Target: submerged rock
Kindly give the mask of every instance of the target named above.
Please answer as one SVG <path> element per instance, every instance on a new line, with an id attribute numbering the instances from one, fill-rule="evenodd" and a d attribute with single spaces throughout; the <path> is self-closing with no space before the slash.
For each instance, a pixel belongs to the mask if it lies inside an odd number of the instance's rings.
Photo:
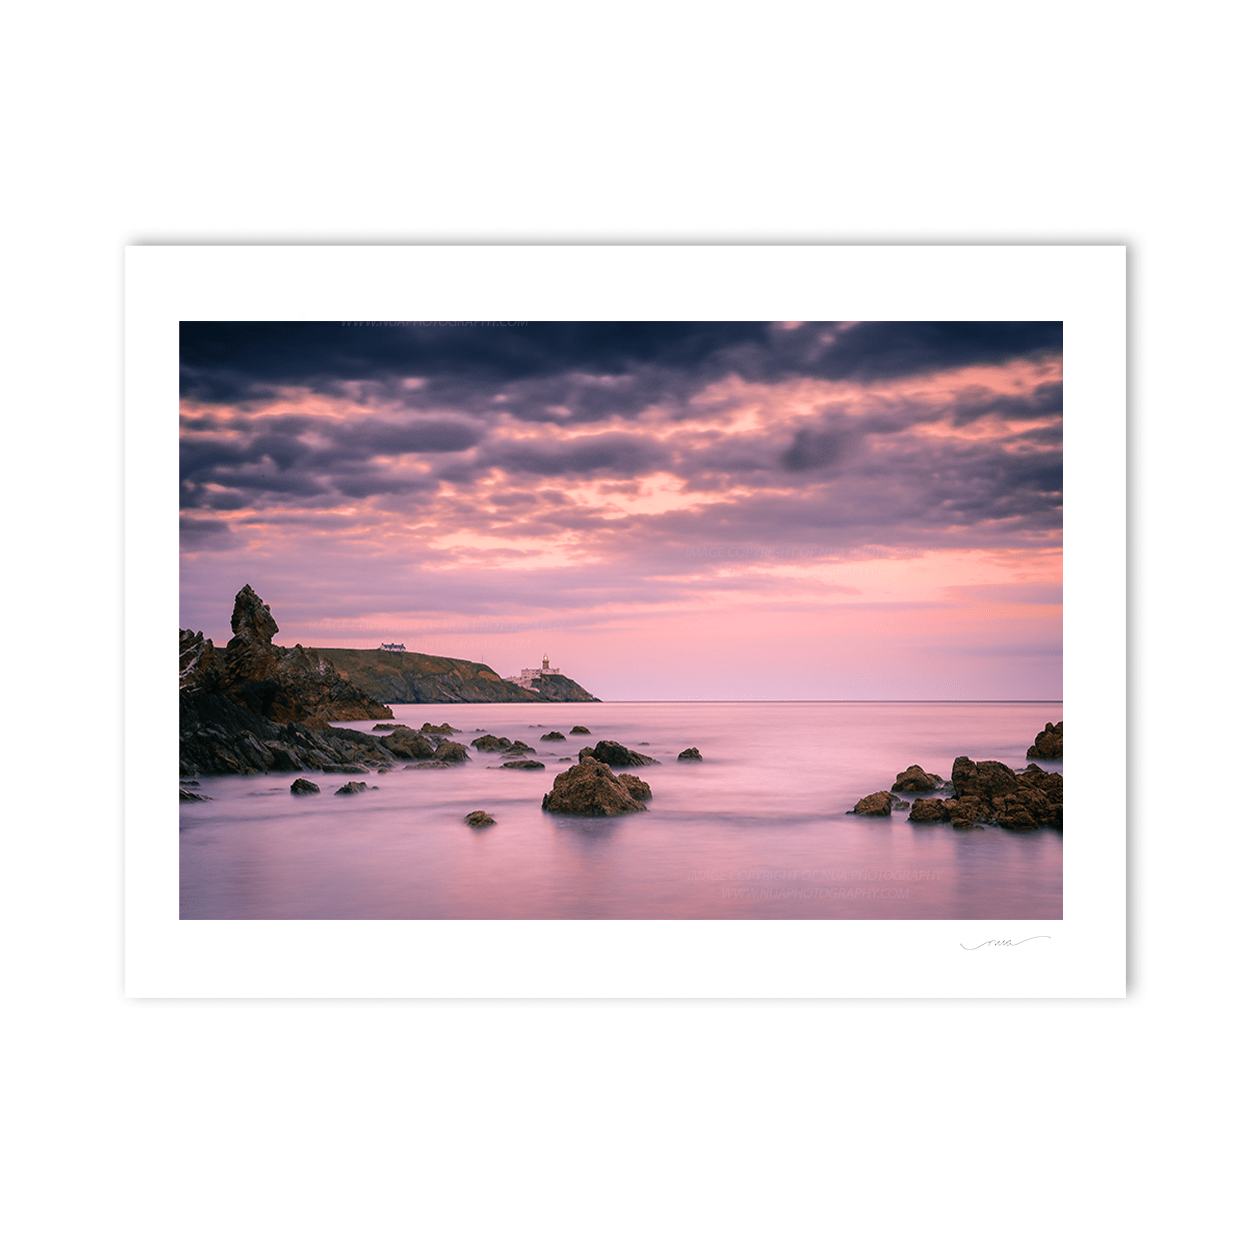
<path id="1" fill-rule="evenodd" d="M 380 739 L 381 744 L 392 754 L 399 758 L 416 759 L 426 759 L 435 757 L 436 749 L 433 743 L 423 734 L 406 727 L 401 727 Z"/>
<path id="2" fill-rule="evenodd" d="M 179 790 L 179 798 L 180 802 L 188 802 L 211 801 L 209 796 L 197 793 L 195 791 L 180 787 Z"/>
<path id="3" fill-rule="evenodd" d="M 506 762 L 499 766 L 504 769 L 539 770 L 545 769 L 545 765 L 540 761 L 532 759 L 519 759 Z"/>
<path id="4" fill-rule="evenodd" d="M 399 730 L 409 730 L 409 727 L 401 724 L 393 723 L 378 723 L 373 726 L 372 732 L 386 731 L 387 732 Z"/>
<path id="5" fill-rule="evenodd" d="M 563 741 L 567 739 L 564 734 L 558 731 L 552 731 L 541 736 L 540 740 L 545 741 Z"/>
<path id="6" fill-rule="evenodd" d="M 463 763 L 468 761 L 468 752 L 464 745 L 453 741 L 442 741 L 434 753 L 434 760 L 447 763 Z"/>
<path id="7" fill-rule="evenodd" d="M 349 782 L 344 785 L 334 792 L 338 795 L 352 795 L 366 791 L 369 787 L 363 782 Z"/>
<path id="8" fill-rule="evenodd" d="M 542 809 L 557 813 L 594 816 L 607 816 L 646 810 L 645 805 L 633 796 L 624 782 L 599 760 L 590 758 L 557 775 L 553 783 L 553 789 L 543 797 Z"/>
<path id="9" fill-rule="evenodd" d="M 1026 758 L 1061 759 L 1063 755 L 1063 721 L 1056 724 L 1046 723 L 1045 727 L 1036 737 L 1033 745 L 1029 747 L 1026 753 Z"/>
<path id="10" fill-rule="evenodd" d="M 677 756 L 678 760 L 683 760 L 702 761 L 703 757 L 698 749 L 694 747 L 690 747 L 680 752 Z"/>
<path id="11" fill-rule="evenodd" d="M 479 752 L 502 752 L 513 745 L 511 740 L 506 737 L 499 737 L 489 734 L 485 734 L 471 741 L 471 745 Z"/>
<path id="12" fill-rule="evenodd" d="M 297 779 L 290 785 L 290 792 L 296 795 L 320 793 L 320 787 L 308 779 L 302 777 Z"/>
<path id="13" fill-rule="evenodd" d="M 436 726 L 427 721 L 422 727 L 420 732 L 428 734 L 433 734 L 448 735 L 460 733 L 461 731 L 451 726 L 446 722 L 440 725 Z"/>
<path id="14" fill-rule="evenodd" d="M 587 735 L 592 732 L 586 727 L 580 725 L 576 725 L 569 730 L 570 734 L 582 734 Z"/>
<path id="15" fill-rule="evenodd" d="M 479 809 L 469 813 L 464 818 L 465 823 L 476 828 L 485 827 L 496 824 L 495 818 L 484 810 Z"/>
<path id="16" fill-rule="evenodd" d="M 867 816 L 890 816 L 893 810 L 892 796 L 887 791 L 880 791 L 859 800 L 852 810 L 852 814 Z"/>

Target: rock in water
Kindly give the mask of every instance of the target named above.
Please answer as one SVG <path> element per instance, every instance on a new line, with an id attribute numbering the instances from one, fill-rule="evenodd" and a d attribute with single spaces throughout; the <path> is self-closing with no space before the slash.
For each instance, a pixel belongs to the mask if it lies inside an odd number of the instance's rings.
<path id="1" fill-rule="evenodd" d="M 474 828 L 487 827 L 496 823 L 495 818 L 485 811 L 480 809 L 467 814 L 464 819 L 467 824 Z"/>
<path id="2" fill-rule="evenodd" d="M 541 741 L 562 741 L 566 740 L 565 735 L 557 731 L 552 731 L 541 736 Z"/>
<path id="3" fill-rule="evenodd" d="M 540 770 L 545 769 L 545 765 L 540 761 L 532 759 L 518 759 L 503 763 L 500 767 L 506 769 L 533 770 Z"/>
<path id="4" fill-rule="evenodd" d="M 635 775 L 624 773 L 618 775 L 618 779 L 626 788 L 632 797 L 639 801 L 645 801 L 653 799 L 653 794 L 649 784 Z"/>
<path id="5" fill-rule="evenodd" d="M 1063 721 L 1056 724 L 1046 723 L 1045 728 L 1036 736 L 1034 744 L 1027 749 L 1026 758 L 1063 759 Z"/>
<path id="6" fill-rule="evenodd" d="M 586 727 L 578 725 L 571 728 L 570 734 L 580 734 L 589 735 L 591 731 Z"/>
<path id="7" fill-rule="evenodd" d="M 421 733 L 448 735 L 459 733 L 461 731 L 453 727 L 447 722 L 437 726 L 433 725 L 427 721 L 422 727 Z"/>
<path id="8" fill-rule="evenodd" d="M 478 752 L 503 752 L 513 745 L 511 740 L 506 737 L 499 737 L 489 734 L 485 734 L 472 740 L 471 744 Z"/>
<path id="9" fill-rule="evenodd" d="M 853 809 L 853 814 L 868 816 L 890 816 L 893 809 L 892 796 L 887 791 L 881 791 L 865 797 L 858 801 Z"/>
<path id="10" fill-rule="evenodd" d="M 291 793 L 296 795 L 320 793 L 320 788 L 314 783 L 302 777 L 297 779 L 291 784 L 290 789 Z"/>
<path id="11" fill-rule="evenodd" d="M 552 791 L 545 795 L 542 803 L 543 809 L 557 813 L 594 816 L 607 816 L 646 810 L 645 805 L 631 794 L 626 784 L 605 765 L 592 757 L 556 776 Z"/>
<path id="12" fill-rule="evenodd" d="M 896 791 L 916 793 L 932 791 L 942 784 L 941 778 L 935 774 L 928 774 L 918 764 L 913 764 L 904 771 L 898 774 L 892 789 Z"/>
<path id="13" fill-rule="evenodd" d="M 679 753 L 678 760 L 683 760 L 702 761 L 703 757 L 697 748 L 692 747 L 686 749 Z"/>
<path id="14" fill-rule="evenodd" d="M 593 756 L 600 762 L 616 768 L 627 767 L 636 767 L 657 764 L 657 760 L 627 748 L 615 741 L 607 740 L 599 742 L 593 750 Z"/>
<path id="15" fill-rule="evenodd" d="M 210 801 L 210 797 L 196 792 L 192 790 L 180 787 L 179 792 L 179 798 L 180 802 L 187 802 Z"/>
<path id="16" fill-rule="evenodd" d="M 365 782 L 349 782 L 334 792 L 339 795 L 351 795 L 363 792 L 368 788 Z"/>
<path id="17" fill-rule="evenodd" d="M 394 755 L 400 758 L 415 759 L 427 759 L 436 757 L 436 750 L 433 744 L 422 734 L 405 727 L 399 727 L 392 733 L 381 738 L 382 745 Z"/>
<path id="18" fill-rule="evenodd" d="M 468 761 L 468 752 L 463 744 L 450 741 L 442 741 L 434 752 L 433 758 L 437 761 L 441 761 L 449 763 L 463 763 Z"/>

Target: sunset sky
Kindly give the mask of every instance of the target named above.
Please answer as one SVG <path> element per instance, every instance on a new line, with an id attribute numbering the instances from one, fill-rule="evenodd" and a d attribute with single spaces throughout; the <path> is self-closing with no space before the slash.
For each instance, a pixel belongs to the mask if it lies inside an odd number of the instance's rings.
<path id="1" fill-rule="evenodd" d="M 183 323 L 181 343 L 181 623 L 225 644 L 235 591 L 248 582 L 274 610 L 281 643 L 366 648 L 401 641 L 411 650 L 484 661 L 506 677 L 550 654 L 551 662 L 603 699 L 1056 699 L 1062 696 L 1062 328 L 1060 323 L 254 323 Z"/>

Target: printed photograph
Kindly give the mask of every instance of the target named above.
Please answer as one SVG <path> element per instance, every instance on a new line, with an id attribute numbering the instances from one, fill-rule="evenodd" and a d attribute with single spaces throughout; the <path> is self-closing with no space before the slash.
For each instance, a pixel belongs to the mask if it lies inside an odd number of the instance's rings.
<path id="1" fill-rule="evenodd" d="M 597 919 L 1062 920 L 1063 573 L 1062 322 L 340 322 L 182 322 L 180 341 L 180 917 L 184 919 Z"/>

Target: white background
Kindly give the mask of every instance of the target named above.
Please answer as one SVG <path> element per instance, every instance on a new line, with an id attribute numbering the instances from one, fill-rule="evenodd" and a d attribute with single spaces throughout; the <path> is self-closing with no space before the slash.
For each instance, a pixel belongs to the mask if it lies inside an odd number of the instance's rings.
<path id="1" fill-rule="evenodd" d="M 1245 243 L 1240 174 L 1243 40 L 1230 7 L 1053 3 L 1005 20 L 1003 5 L 879 5 L 880 25 L 846 21 L 832 8 L 626 8 L 473 7 L 469 26 L 379 9 L 304 5 L 284 13 L 226 3 L 171 23 L 168 6 L 58 7 L 44 24 L 8 29 L 5 72 L 7 484 L 5 936 L 6 1196 L 0 1229 L 14 1245 L 167 1247 L 815 1244 L 1013 1246 L 1228 1243 L 1239 1171 L 1223 1134 L 1240 1126 L 1245 839 L 1236 791 L 1244 749 L 1228 712 L 1243 705 L 1241 585 Z M 696 1003 L 133 1002 L 122 997 L 121 730 L 121 248 L 129 242 L 341 241 L 1122 242 L 1130 246 L 1131 684 L 1130 994 L 1124 1001 Z"/>

